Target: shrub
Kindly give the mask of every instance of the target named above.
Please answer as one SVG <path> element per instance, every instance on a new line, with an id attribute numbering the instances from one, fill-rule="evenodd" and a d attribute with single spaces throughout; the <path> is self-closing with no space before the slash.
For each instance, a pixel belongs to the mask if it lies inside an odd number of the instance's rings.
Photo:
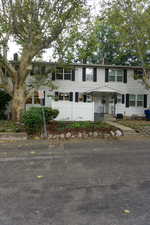
<path id="1" fill-rule="evenodd" d="M 47 123 L 52 120 L 56 118 L 58 116 L 59 112 L 57 109 L 47 108 L 49 107 L 45 107 L 43 108 L 44 110 L 46 121 Z"/>
<path id="2" fill-rule="evenodd" d="M 43 126 L 43 115 L 42 108 L 40 107 L 33 107 L 28 110 L 29 111 L 24 112 L 23 117 L 23 122 L 25 126 L 26 130 L 28 133 L 29 134 L 40 134 L 42 130 Z M 57 116 L 59 112 L 58 110 L 54 110 L 50 108 L 46 107 L 43 108 L 45 115 L 46 123 L 47 123 L 51 120 L 57 117 Z"/>
<path id="3" fill-rule="evenodd" d="M 0 91 L 0 120 L 6 119 L 5 111 L 9 102 L 11 99 L 11 98 L 5 91 L 1 90 Z"/>
<path id="4" fill-rule="evenodd" d="M 32 107 L 34 108 L 30 108 L 28 111 L 24 112 L 23 117 L 23 122 L 25 126 L 25 128 L 28 134 L 40 133 L 43 125 L 43 121 L 42 114 L 40 108 L 36 108 Z"/>

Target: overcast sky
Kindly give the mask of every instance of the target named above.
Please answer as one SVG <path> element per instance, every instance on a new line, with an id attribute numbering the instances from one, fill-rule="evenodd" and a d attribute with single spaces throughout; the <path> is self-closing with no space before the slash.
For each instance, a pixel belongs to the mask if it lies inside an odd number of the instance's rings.
<path id="1" fill-rule="evenodd" d="M 103 1 L 101 0 L 88 0 L 88 4 L 90 7 L 93 15 L 99 14 L 98 13 L 100 6 L 100 1 Z M 9 44 L 8 58 L 11 60 L 13 59 L 13 54 L 18 52 L 19 50 L 19 48 L 15 43 L 11 42 Z M 48 58 L 47 54 L 45 54 L 43 60 L 47 60 Z"/>

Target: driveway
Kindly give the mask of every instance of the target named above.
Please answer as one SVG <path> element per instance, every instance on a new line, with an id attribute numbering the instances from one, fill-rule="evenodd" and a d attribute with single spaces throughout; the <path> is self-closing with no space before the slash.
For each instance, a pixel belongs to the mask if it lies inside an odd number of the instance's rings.
<path id="1" fill-rule="evenodd" d="M 34 141 L 11 143 L 0 143 L 0 225 L 150 225 L 150 139 L 134 137 L 136 138 L 123 138 L 119 140 L 98 140 L 76 143 L 68 143 L 63 146 L 55 148 L 49 148 L 47 141 Z"/>

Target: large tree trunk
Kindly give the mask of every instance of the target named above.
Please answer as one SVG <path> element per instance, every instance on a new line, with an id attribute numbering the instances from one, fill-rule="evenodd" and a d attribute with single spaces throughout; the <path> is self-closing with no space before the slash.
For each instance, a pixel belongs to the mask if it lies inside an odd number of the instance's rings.
<path id="1" fill-rule="evenodd" d="M 12 110 L 11 109 L 12 114 L 12 120 L 15 121 L 20 121 L 21 119 L 22 113 L 24 112 L 25 108 L 25 92 L 23 88 L 19 87 L 20 88 L 17 88 L 14 90 L 14 94 L 12 100 L 12 106 L 11 104 Z"/>

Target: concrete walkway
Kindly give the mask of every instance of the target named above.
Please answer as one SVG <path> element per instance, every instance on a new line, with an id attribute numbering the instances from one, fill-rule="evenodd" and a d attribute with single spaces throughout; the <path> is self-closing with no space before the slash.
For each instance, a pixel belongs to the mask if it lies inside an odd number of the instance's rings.
<path id="1" fill-rule="evenodd" d="M 126 136 L 131 135 L 137 135 L 137 132 L 133 129 L 126 126 L 120 124 L 116 122 L 110 121 L 106 121 L 106 123 L 117 128 L 122 130 L 124 135 Z"/>

